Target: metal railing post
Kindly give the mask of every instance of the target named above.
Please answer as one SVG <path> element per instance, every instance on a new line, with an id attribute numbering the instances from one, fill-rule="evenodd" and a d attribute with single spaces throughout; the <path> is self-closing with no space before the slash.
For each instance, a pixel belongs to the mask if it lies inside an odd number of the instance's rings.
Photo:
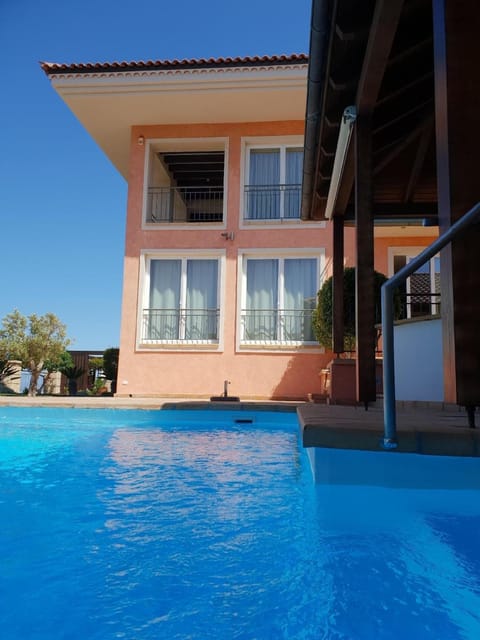
<path id="1" fill-rule="evenodd" d="M 395 449 L 397 444 L 395 384 L 394 339 L 394 319 L 393 294 L 395 289 L 455 238 L 473 224 L 480 221 L 480 202 L 479 202 L 422 252 L 382 285 L 381 292 L 382 319 L 383 353 L 383 382 L 384 404 L 384 438 L 383 445 L 385 449 Z"/>

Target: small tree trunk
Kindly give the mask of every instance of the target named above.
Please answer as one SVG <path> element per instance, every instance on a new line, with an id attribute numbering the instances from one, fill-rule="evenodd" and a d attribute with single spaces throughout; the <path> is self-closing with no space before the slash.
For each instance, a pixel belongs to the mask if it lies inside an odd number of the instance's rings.
<path id="1" fill-rule="evenodd" d="M 68 391 L 70 396 L 75 396 L 77 393 L 78 388 L 78 384 L 76 379 L 69 379 L 68 382 Z"/>
<path id="2" fill-rule="evenodd" d="M 37 388 L 38 380 L 41 374 L 43 367 L 43 361 L 36 365 L 32 360 L 30 364 L 31 377 L 28 392 L 28 396 L 33 397 L 37 396 Z"/>
<path id="3" fill-rule="evenodd" d="M 40 373 L 35 370 L 34 369 L 31 373 L 31 377 L 28 392 L 28 396 L 33 397 L 37 396 L 37 386 L 38 380 Z"/>
<path id="4" fill-rule="evenodd" d="M 46 389 L 51 377 L 51 372 L 47 372 L 47 373 L 44 377 L 41 385 L 38 391 L 39 394 L 43 394 L 45 392 L 45 388 Z"/>

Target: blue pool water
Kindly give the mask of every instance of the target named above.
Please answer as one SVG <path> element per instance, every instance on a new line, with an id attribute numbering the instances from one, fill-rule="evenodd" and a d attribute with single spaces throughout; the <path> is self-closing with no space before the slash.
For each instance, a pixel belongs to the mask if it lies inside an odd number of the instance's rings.
<path id="1" fill-rule="evenodd" d="M 186 411 L 32 410 L 0 408 L 0 637 L 4 640 L 110 639 L 381 640 L 475 640 L 480 638 L 480 494 L 478 490 L 385 489 L 380 486 L 314 485 L 306 453 L 299 448 L 296 414 Z"/>

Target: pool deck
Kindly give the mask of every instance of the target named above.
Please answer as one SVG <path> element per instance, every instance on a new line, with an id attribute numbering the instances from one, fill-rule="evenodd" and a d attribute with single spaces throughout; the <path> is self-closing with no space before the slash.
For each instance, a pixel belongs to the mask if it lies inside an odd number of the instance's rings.
<path id="1" fill-rule="evenodd" d="M 211 402 L 207 399 L 144 397 L 127 397 L 43 396 L 32 398 L 24 396 L 0 396 L 0 406 L 133 409 L 216 409 L 297 411 L 304 447 L 365 450 L 376 451 L 382 450 L 383 434 L 383 409 L 381 401 L 371 405 L 367 412 L 363 407 L 320 404 L 303 402 L 250 401 L 234 402 Z M 480 428 L 468 429 L 466 412 L 455 405 L 436 403 L 398 403 L 397 415 L 398 446 L 395 453 L 419 453 L 423 454 L 480 457 Z M 480 411 L 477 411 L 476 420 L 480 426 Z"/>
<path id="2" fill-rule="evenodd" d="M 467 416 L 464 410 L 456 406 L 437 403 L 397 403 L 397 429 L 398 445 L 394 452 L 399 453 L 417 453 L 421 454 L 476 457 L 480 457 L 480 429 L 468 429 Z M 363 407 L 313 404 L 302 404 L 297 411 L 301 427 L 304 447 L 312 447 L 377 451 L 383 450 L 383 403 L 377 402 L 366 411 Z M 477 412 L 476 420 L 480 423 L 480 416 Z"/>

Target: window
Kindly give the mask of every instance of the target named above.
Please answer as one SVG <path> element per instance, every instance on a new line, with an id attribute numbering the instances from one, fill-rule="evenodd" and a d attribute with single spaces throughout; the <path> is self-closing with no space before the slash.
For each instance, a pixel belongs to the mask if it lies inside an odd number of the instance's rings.
<path id="1" fill-rule="evenodd" d="M 142 342 L 153 342 L 176 343 L 180 342 L 195 343 L 201 342 L 218 343 L 218 319 L 219 315 L 218 292 L 219 271 L 218 259 L 162 258 L 148 260 L 149 283 L 147 289 L 148 306 L 143 309 Z"/>
<path id="2" fill-rule="evenodd" d="M 247 258 L 244 262 L 244 307 L 241 313 L 241 343 L 296 343 L 315 342 L 312 327 L 312 311 L 315 307 L 319 270 L 317 258 Z"/>
<path id="3" fill-rule="evenodd" d="M 260 148 L 250 147 L 247 152 L 247 164 L 245 194 L 245 219 L 250 221 L 291 220 L 300 218 L 300 206 L 303 160 L 303 149 L 297 147 L 281 146 Z"/>
<path id="4" fill-rule="evenodd" d="M 435 256 L 421 267 L 407 279 L 405 284 L 399 287 L 402 304 L 401 318 L 411 318 L 439 314 L 440 310 L 440 256 Z M 421 247 L 391 248 L 391 273 L 396 273 L 421 252 Z"/>

